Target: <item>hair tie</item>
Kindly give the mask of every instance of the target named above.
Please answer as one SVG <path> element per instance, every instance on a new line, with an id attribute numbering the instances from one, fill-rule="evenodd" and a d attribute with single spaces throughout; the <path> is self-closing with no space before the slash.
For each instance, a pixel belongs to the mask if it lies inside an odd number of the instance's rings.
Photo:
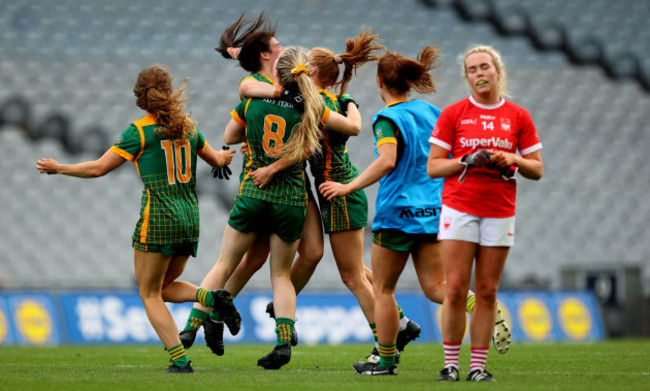
<path id="1" fill-rule="evenodd" d="M 227 50 L 227 52 L 233 59 L 238 60 L 239 55 L 241 50 L 241 47 L 229 47 L 225 50 Z"/>
<path id="2" fill-rule="evenodd" d="M 304 66 L 306 65 L 300 64 L 291 70 L 291 74 L 293 75 L 295 80 L 297 80 L 300 74 L 304 72 L 304 73 L 309 74 L 309 70 Z"/>
<path id="3" fill-rule="evenodd" d="M 340 55 L 334 55 L 333 59 L 336 64 L 341 64 L 343 61 Z"/>

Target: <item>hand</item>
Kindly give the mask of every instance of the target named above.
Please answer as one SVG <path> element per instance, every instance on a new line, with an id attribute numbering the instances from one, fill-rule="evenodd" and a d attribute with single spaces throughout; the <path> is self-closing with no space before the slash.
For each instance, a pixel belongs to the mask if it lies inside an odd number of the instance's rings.
<path id="1" fill-rule="evenodd" d="M 221 150 L 231 152 L 228 154 L 224 154 L 225 160 L 225 164 L 220 167 L 213 167 L 211 171 L 214 178 L 229 180 L 230 175 L 232 175 L 232 172 L 228 165 L 232 161 L 232 157 L 235 151 L 230 151 L 228 146 L 224 145 Z"/>
<path id="2" fill-rule="evenodd" d="M 240 151 L 244 156 L 248 155 L 249 149 L 249 145 L 247 141 L 243 141 L 245 142 L 242 142 L 240 147 Z"/>
<path id="3" fill-rule="evenodd" d="M 266 167 L 261 167 L 257 169 L 251 174 L 253 181 L 256 186 L 261 189 L 265 187 L 273 178 L 275 173 L 273 169 L 269 166 L 264 166 Z"/>
<path id="4" fill-rule="evenodd" d="M 484 149 L 480 149 L 470 154 L 464 155 L 461 159 L 460 163 L 470 167 L 484 167 L 490 163 L 491 155 L 489 151 Z"/>
<path id="5" fill-rule="evenodd" d="M 339 98 L 340 106 L 341 104 L 342 115 L 347 116 L 348 107 L 350 103 L 351 103 L 355 104 L 357 108 L 359 108 L 359 104 L 348 94 L 344 94 Z"/>
<path id="6" fill-rule="evenodd" d="M 497 170 L 501 173 L 503 180 L 513 180 L 519 168 L 516 165 L 516 161 L 517 155 L 515 154 L 503 151 L 492 151 L 489 167 Z"/>
<path id="7" fill-rule="evenodd" d="M 37 169 L 38 169 L 40 173 L 46 173 L 49 175 L 58 174 L 58 169 L 60 165 L 58 162 L 52 159 L 43 158 L 37 161 Z"/>
<path id="8" fill-rule="evenodd" d="M 279 99 L 283 101 L 287 102 L 293 105 L 295 109 L 296 109 L 302 113 L 304 112 L 304 99 L 298 88 L 298 84 L 293 83 L 288 86 L 283 86 Z"/>
<path id="9" fill-rule="evenodd" d="M 343 196 L 347 195 L 351 193 L 348 184 L 343 184 L 336 182 L 330 181 L 326 181 L 319 186 L 319 192 L 329 201 L 337 196 Z"/>

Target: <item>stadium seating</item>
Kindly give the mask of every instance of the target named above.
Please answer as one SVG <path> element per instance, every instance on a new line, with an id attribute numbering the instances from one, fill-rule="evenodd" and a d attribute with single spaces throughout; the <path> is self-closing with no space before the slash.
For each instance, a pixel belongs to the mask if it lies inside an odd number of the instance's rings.
<path id="1" fill-rule="evenodd" d="M 648 52 L 650 7 L 647 2 L 591 0 L 568 1 L 500 0 L 482 1 L 484 17 L 461 16 L 459 1 L 388 1 L 277 1 L 266 10 L 277 24 L 278 38 L 284 45 L 325 46 L 341 52 L 346 37 L 356 35 L 362 25 L 374 28 L 388 48 L 413 57 L 427 44 L 435 43 L 443 51 L 442 67 L 434 72 L 439 92 L 423 98 L 442 108 L 466 96 L 456 59 L 471 43 L 494 44 L 504 56 L 512 84 L 513 100 L 530 110 L 544 143 L 545 176 L 540 182 L 519 181 L 516 247 L 511 250 L 502 288 L 529 286 L 558 288 L 563 265 L 616 262 L 644 262 L 650 254 L 647 223 L 650 218 L 648 171 L 650 97 L 630 75 L 638 64 L 640 71 L 649 69 Z M 173 0 L 90 2 L 38 0 L 0 3 L 0 151 L 2 155 L 0 197 L 4 226 L 0 241 L 5 256 L 0 267 L 0 288 L 130 288 L 134 287 L 130 242 L 139 209 L 141 183 L 130 163 L 104 178 L 89 180 L 39 175 L 34 164 L 41 156 L 71 163 L 96 158 L 130 123 L 144 114 L 134 105 L 133 84 L 140 68 L 156 63 L 171 67 L 177 87 L 188 76 L 189 108 L 209 142 L 219 148 L 230 111 L 238 101 L 236 84 L 246 72 L 214 51 L 220 32 L 244 10 L 255 17 L 265 4 L 251 0 L 237 2 L 190 0 L 181 6 Z M 209 168 L 203 163 L 198 171 L 202 228 L 199 257 L 188 264 L 185 276 L 197 284 L 215 262 L 232 198 L 237 190 L 236 179 L 221 183 L 211 178 Z M 363 170 L 374 158 L 370 125 L 373 114 L 384 106 L 376 92 L 374 64 L 365 66 L 348 90 L 359 101 L 364 124 L 361 136 L 350 139 L 349 150 L 356 165 Z M 307 289 L 344 288 L 326 243 L 326 256 Z M 270 289 L 266 268 L 251 280 L 251 289 Z M 410 264 L 399 287 L 412 288 L 418 284 Z M 559 36 L 569 42 L 577 36 L 573 51 L 557 50 Z M 376 185 L 367 190 L 372 217 Z M 535 43 L 528 37 L 533 25 L 538 27 L 539 42 Z M 606 53 L 610 69 L 581 64 L 599 64 Z M 366 261 L 369 265 L 371 234 L 366 232 Z M 502 12 L 499 30 L 494 26 L 495 10 Z M 238 175 L 241 160 L 238 156 L 232 166 Z M 619 54 L 622 46 L 630 56 Z"/>

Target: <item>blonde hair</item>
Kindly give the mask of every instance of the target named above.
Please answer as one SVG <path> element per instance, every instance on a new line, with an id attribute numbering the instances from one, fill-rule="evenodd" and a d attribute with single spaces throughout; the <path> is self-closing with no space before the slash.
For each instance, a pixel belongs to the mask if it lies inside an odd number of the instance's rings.
<path id="1" fill-rule="evenodd" d="M 292 46 L 286 48 L 278 58 L 276 67 L 278 73 L 279 83 L 283 86 L 289 86 L 296 83 L 304 99 L 304 110 L 301 121 L 294 128 L 288 142 L 284 144 L 281 155 L 290 160 L 303 160 L 313 153 L 320 152 L 320 138 L 323 136 L 319 127 L 325 104 L 309 76 L 310 70 L 307 53 L 303 48 Z"/>
<path id="2" fill-rule="evenodd" d="M 477 53 L 487 53 L 491 58 L 496 70 L 499 73 L 497 87 L 499 96 L 509 98 L 511 96 L 508 90 L 508 79 L 505 65 L 499 52 L 491 46 L 487 45 L 477 44 L 468 48 L 464 54 L 459 57 L 459 62 L 461 66 L 461 77 L 467 82 L 467 72 L 465 63 L 468 56 Z"/>

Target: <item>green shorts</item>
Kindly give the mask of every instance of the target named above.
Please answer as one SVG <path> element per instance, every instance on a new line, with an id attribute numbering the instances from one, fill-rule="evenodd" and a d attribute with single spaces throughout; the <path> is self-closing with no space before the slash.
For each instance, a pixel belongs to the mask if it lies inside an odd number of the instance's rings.
<path id="1" fill-rule="evenodd" d="M 198 242 L 193 242 L 174 244 L 153 244 L 141 243 L 135 240 L 133 242 L 133 248 L 145 252 L 160 253 L 167 256 L 189 256 L 196 257 L 198 249 Z"/>
<path id="2" fill-rule="evenodd" d="M 291 243 L 300 239 L 305 219 L 306 211 L 306 206 L 290 206 L 238 195 L 235 199 L 235 203 L 231 211 L 228 223 L 231 227 L 240 232 L 254 232 L 257 236 L 274 233 L 277 234 L 283 241 Z"/>
<path id="3" fill-rule="evenodd" d="M 364 190 L 358 190 L 346 196 L 340 196 L 334 197 L 330 202 L 319 194 L 319 202 L 321 214 L 321 218 L 325 232 L 328 233 L 353 230 L 367 226 L 368 214 L 368 205 L 366 196 Z"/>
<path id="4" fill-rule="evenodd" d="M 411 234 L 401 231 L 393 229 L 384 229 L 373 232 L 373 243 L 381 247 L 396 251 L 409 252 L 413 252 L 423 243 L 434 243 L 438 241 L 437 234 Z"/>

